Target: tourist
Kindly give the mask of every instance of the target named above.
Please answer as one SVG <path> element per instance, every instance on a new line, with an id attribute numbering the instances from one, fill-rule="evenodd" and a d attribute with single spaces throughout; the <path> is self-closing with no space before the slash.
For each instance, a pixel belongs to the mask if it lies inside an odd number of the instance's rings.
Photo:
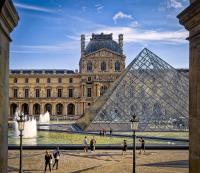
<path id="1" fill-rule="evenodd" d="M 124 140 L 122 146 L 123 144 L 122 152 L 122 154 L 123 156 L 126 151 L 127 149 L 127 144 L 126 140 Z"/>
<path id="2" fill-rule="evenodd" d="M 102 132 L 101 129 L 99 135 L 102 136 Z"/>
<path id="3" fill-rule="evenodd" d="M 56 150 L 54 150 L 53 154 L 54 158 L 54 162 L 53 167 L 53 169 L 56 164 L 56 169 L 58 169 L 58 164 L 60 156 L 60 153 L 59 148 L 58 146 Z"/>
<path id="4" fill-rule="evenodd" d="M 141 144 L 140 152 L 138 153 L 142 154 L 142 150 L 144 154 L 145 152 L 145 141 L 142 136 L 139 140 L 139 141 Z"/>
<path id="5" fill-rule="evenodd" d="M 83 142 L 84 152 L 88 152 L 88 146 L 87 137 L 85 135 L 85 139 L 84 137 Z"/>
<path id="6" fill-rule="evenodd" d="M 110 136 L 112 136 L 112 128 L 110 128 Z"/>
<path id="7" fill-rule="evenodd" d="M 51 173 L 51 168 L 52 158 L 51 154 L 47 151 L 46 150 L 45 159 L 45 173 L 48 165 L 49 167 L 49 169 Z"/>
<path id="8" fill-rule="evenodd" d="M 93 137 L 90 141 L 90 146 L 91 152 L 95 151 L 96 139 L 95 141 L 94 135 Z"/>

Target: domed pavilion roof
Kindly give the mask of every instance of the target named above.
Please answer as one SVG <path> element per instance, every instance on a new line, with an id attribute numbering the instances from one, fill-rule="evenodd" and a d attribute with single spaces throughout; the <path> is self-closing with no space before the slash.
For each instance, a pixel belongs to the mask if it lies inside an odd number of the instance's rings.
<path id="1" fill-rule="evenodd" d="M 112 39 L 112 34 L 106 34 L 100 33 L 102 34 L 92 34 L 92 39 L 91 37 L 90 41 L 86 47 L 85 52 L 85 54 L 89 54 L 98 50 L 105 48 L 117 53 L 122 53 L 122 49 L 120 48 L 119 44 Z"/>

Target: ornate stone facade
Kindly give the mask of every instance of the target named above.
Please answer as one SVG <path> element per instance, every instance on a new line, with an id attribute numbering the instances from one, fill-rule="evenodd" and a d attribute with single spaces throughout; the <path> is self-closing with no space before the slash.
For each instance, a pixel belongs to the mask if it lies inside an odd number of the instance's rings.
<path id="1" fill-rule="evenodd" d="M 8 134 L 7 135 L 8 127 L 8 123 L 7 125 L 8 119 L 8 110 L 9 106 L 8 89 L 8 84 L 9 64 L 9 44 L 11 40 L 10 35 L 10 34 L 16 25 L 17 25 L 19 18 L 14 6 L 11 0 L 1 0 L 0 3 L 0 172 L 2 173 L 6 173 L 7 171 L 7 156 L 8 138 L 7 140 Z"/>
<path id="2" fill-rule="evenodd" d="M 189 118 L 190 121 L 189 124 L 190 128 L 189 139 L 190 139 L 189 146 L 190 149 L 189 154 L 189 172 L 192 173 L 200 173 L 200 147 L 199 143 L 200 139 L 200 130 L 199 126 L 200 122 L 200 59 L 199 61 L 200 55 L 200 1 L 198 0 L 190 0 L 190 6 L 186 8 L 183 12 L 178 15 L 181 24 L 185 26 L 186 29 L 190 32 L 188 40 L 189 40 L 190 44 L 190 48 L 189 67 L 190 71 L 189 72 Z"/>
<path id="3" fill-rule="evenodd" d="M 11 70 L 9 78 L 9 89 L 10 107 L 9 112 L 10 118 L 12 118 L 17 107 L 27 114 L 37 116 L 47 110 L 51 113 L 51 118 L 78 118 L 84 114 L 85 110 L 91 106 L 95 102 L 96 98 L 103 94 L 118 77 L 125 68 L 125 57 L 123 54 L 123 35 L 119 34 L 119 44 L 112 39 L 112 34 L 105 34 L 93 34 L 91 40 L 85 48 L 85 36 L 81 34 L 81 56 L 79 64 L 79 71 L 65 70 Z"/>

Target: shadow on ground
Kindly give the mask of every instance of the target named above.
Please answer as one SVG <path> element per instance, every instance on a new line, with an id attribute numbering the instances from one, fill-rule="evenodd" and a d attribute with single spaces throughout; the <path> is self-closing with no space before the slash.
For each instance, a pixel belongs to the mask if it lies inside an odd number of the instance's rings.
<path id="1" fill-rule="evenodd" d="M 167 167 L 182 168 L 188 168 L 189 165 L 188 160 L 180 160 L 176 161 L 172 161 L 164 162 L 160 162 L 145 164 L 139 165 L 141 166 L 145 166 L 160 167 Z"/>

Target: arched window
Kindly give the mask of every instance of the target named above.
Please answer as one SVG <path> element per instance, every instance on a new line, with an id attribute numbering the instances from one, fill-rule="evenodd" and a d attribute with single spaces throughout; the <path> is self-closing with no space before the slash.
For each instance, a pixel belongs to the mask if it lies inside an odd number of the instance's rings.
<path id="1" fill-rule="evenodd" d="M 68 115 L 75 115 L 75 105 L 71 103 L 69 105 L 68 103 L 67 109 Z"/>
<path id="2" fill-rule="evenodd" d="M 118 61 L 116 62 L 115 63 L 115 71 L 120 71 L 120 62 Z"/>
<path id="3" fill-rule="evenodd" d="M 14 116 L 18 106 L 16 105 L 18 104 L 12 103 L 10 106 L 10 116 Z"/>
<path id="4" fill-rule="evenodd" d="M 88 62 L 87 65 L 87 71 L 92 71 L 92 62 Z"/>
<path id="5" fill-rule="evenodd" d="M 22 111 L 24 114 L 25 115 L 29 115 L 29 105 L 26 103 L 25 102 L 22 106 Z"/>
<path id="6" fill-rule="evenodd" d="M 39 115 L 40 113 L 40 105 L 37 103 L 33 105 L 33 114 L 35 115 Z"/>
<path id="7" fill-rule="evenodd" d="M 45 109 L 44 109 L 46 113 L 48 111 L 51 115 L 52 113 L 52 105 L 48 103 L 45 105 Z"/>
<path id="8" fill-rule="evenodd" d="M 101 71 L 106 71 L 107 66 L 106 68 L 106 62 L 102 62 L 101 65 Z"/>
<path id="9" fill-rule="evenodd" d="M 60 103 L 56 105 L 56 109 L 57 115 L 62 115 L 63 111 L 63 105 Z"/>

